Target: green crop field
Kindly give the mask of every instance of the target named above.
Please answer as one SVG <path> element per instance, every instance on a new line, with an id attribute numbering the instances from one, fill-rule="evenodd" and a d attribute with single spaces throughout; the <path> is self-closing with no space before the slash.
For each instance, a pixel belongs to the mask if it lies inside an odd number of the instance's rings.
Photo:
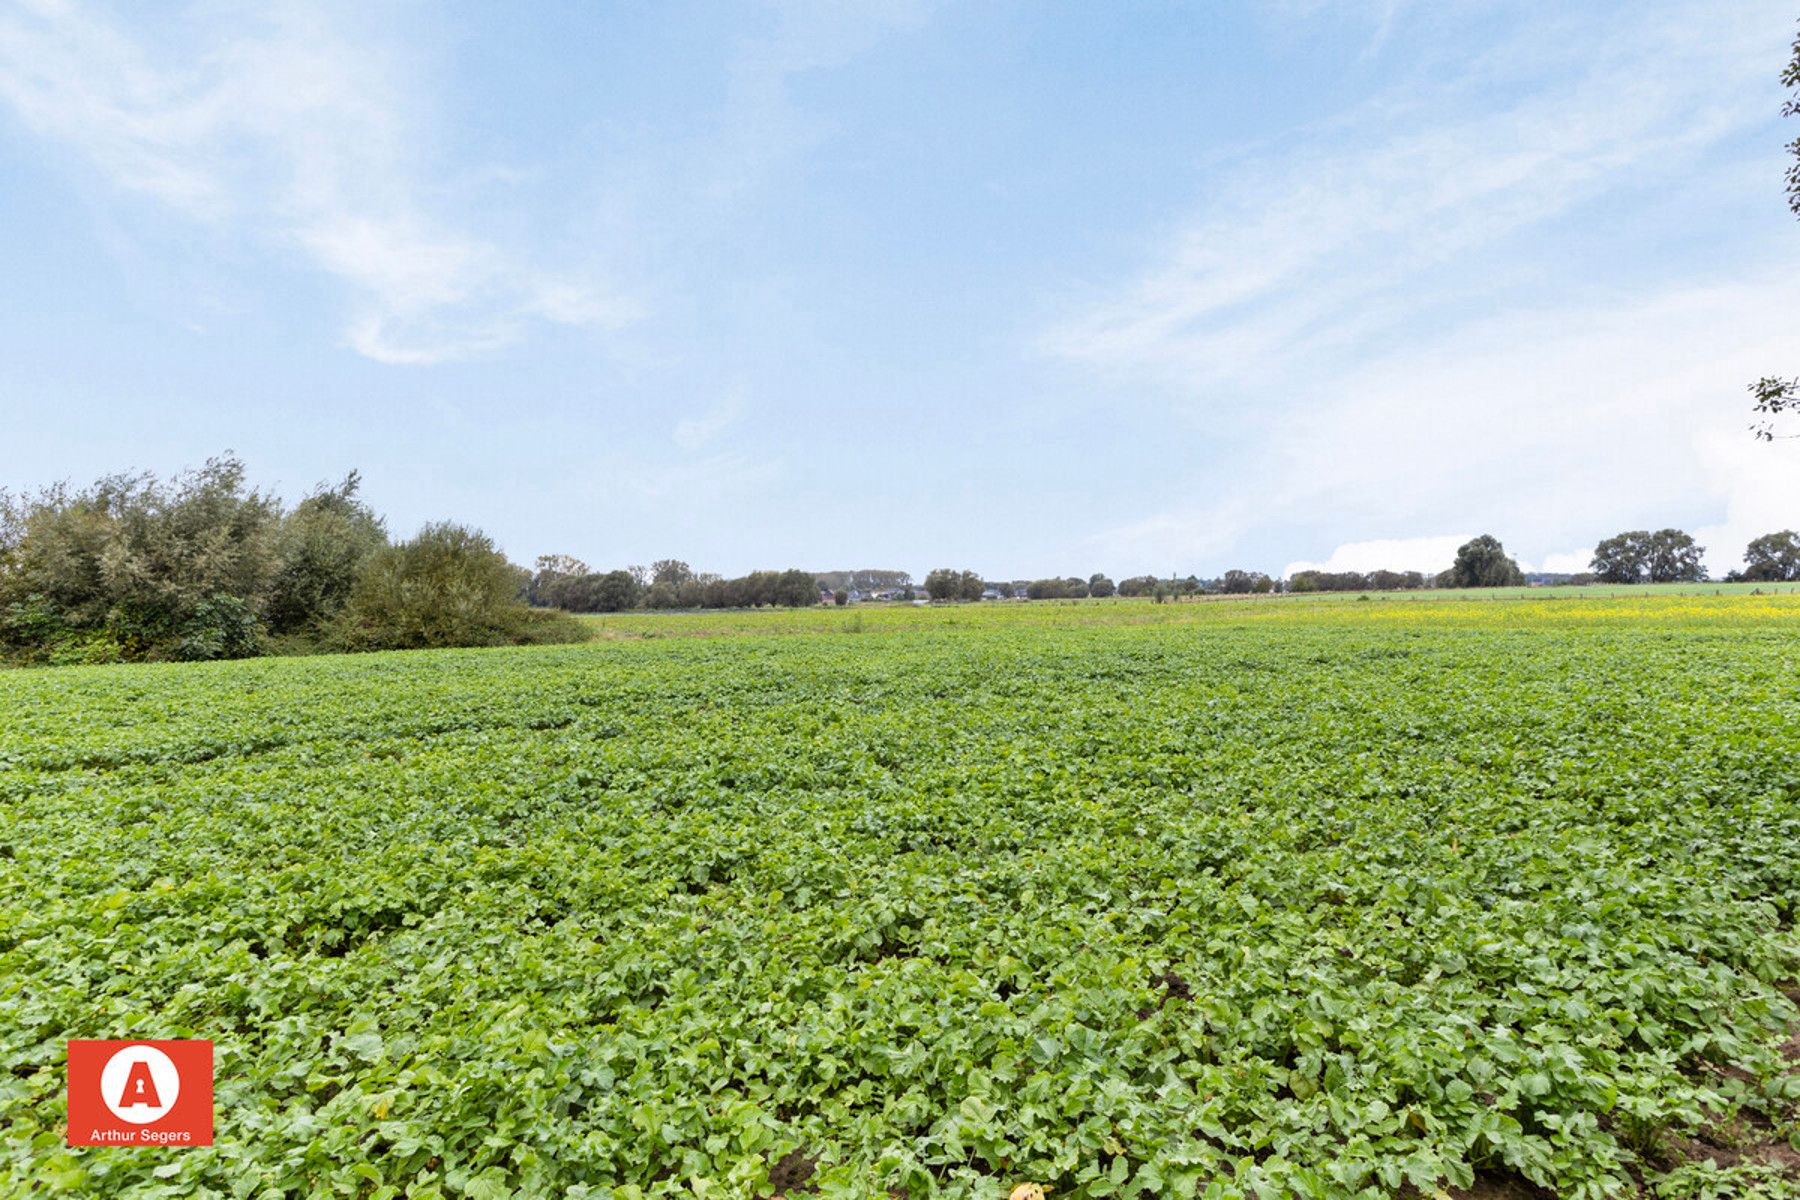
<path id="1" fill-rule="evenodd" d="M 0 1145 L 5 1193 L 110 1196 L 1002 1196 L 1027 1181 L 1065 1197 L 1793 1196 L 1800 1183 L 1800 990 L 1800 595 L 1670 595 L 1013 605 L 603 618 L 588 645 L 0 673 Z M 64 1147 L 64 1042 L 73 1037 L 207 1037 L 217 1044 L 217 1145 L 178 1151 Z"/>

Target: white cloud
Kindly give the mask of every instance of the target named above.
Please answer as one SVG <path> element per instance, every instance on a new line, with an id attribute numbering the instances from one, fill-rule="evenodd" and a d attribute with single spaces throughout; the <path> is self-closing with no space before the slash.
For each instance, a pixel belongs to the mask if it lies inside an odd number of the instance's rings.
<path id="1" fill-rule="evenodd" d="M 1708 549 L 1713 571 L 1729 570 L 1750 535 L 1800 524 L 1800 443 L 1762 444 L 1751 439 L 1744 382 L 1793 356 L 1790 314 L 1800 307 L 1800 257 L 1751 280 L 1713 286 L 1688 285 L 1600 304 L 1514 312 L 1469 325 L 1437 341 L 1376 357 L 1339 375 L 1330 407 L 1303 405 L 1268 413 L 1265 439 L 1218 483 L 1237 497 L 1202 510 L 1158 513 L 1093 538 L 1147 565 L 1169 561 L 1221 565 L 1280 528 L 1397 529 L 1422 523 L 1494 533 L 1520 561 L 1564 570 L 1584 545 L 1623 529 L 1688 523 Z"/>
<path id="2" fill-rule="evenodd" d="M 434 190 L 414 148 L 430 141 L 420 123 L 420 100 L 406 89 L 406 63 L 380 45 L 346 36 L 323 8 L 285 4 L 219 32 L 209 49 L 161 50 L 69 0 L 28 0 L 0 19 L 0 95 L 27 127 L 84 155 L 117 187 L 145 195 L 222 231 L 240 229 L 292 251 L 345 285 L 351 295 L 345 342 L 369 358 L 388 363 L 432 363 L 486 353 L 517 341 L 531 323 L 617 326 L 635 315 L 632 303 L 591 281 L 546 271 L 427 207 L 424 197 Z"/>
<path id="3" fill-rule="evenodd" d="M 1304 570 L 1318 570 L 1330 572 L 1367 572 L 1376 570 L 1417 571 L 1427 574 L 1435 574 L 1449 567 L 1455 559 L 1457 549 L 1474 535 L 1463 533 L 1408 538 L 1384 539 L 1346 543 L 1339 546 L 1322 562 L 1299 561 L 1288 564 L 1283 573 L 1285 577 Z"/>
<path id="4" fill-rule="evenodd" d="M 1562 574 L 1581 574 L 1590 570 L 1593 551 L 1590 547 L 1547 555 L 1534 569 L 1549 573 Z"/>
<path id="5" fill-rule="evenodd" d="M 1723 499 L 1723 517 L 1694 531 L 1697 541 L 1706 549 L 1706 559 L 1710 572 L 1718 577 L 1743 566 L 1742 554 L 1749 541 L 1761 535 L 1784 529 L 1800 529 L 1800 447 L 1792 443 L 1764 443 L 1747 438 L 1740 430 L 1711 429 L 1696 439 L 1696 450 L 1715 495 Z"/>

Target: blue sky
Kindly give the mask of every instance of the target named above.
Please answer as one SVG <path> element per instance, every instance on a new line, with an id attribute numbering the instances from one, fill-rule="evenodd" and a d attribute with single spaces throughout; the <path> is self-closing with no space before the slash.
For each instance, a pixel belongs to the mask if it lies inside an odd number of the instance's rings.
<path id="1" fill-rule="evenodd" d="M 517 561 L 564 551 L 603 567 L 678 555 L 705 569 L 967 566 L 992 576 L 1444 565 L 1462 537 L 1491 530 L 1532 567 L 1578 569 L 1596 539 L 1627 527 L 1694 529 L 1725 571 L 1750 535 L 1800 524 L 1800 443 L 1753 443 L 1743 386 L 1756 375 L 1800 372 L 1800 228 L 1784 207 L 1780 71 L 1796 26 L 1787 1 L 1456 2 L 654 4 L 151 6 L 0 0 L 0 480 L 17 488 L 137 466 L 170 472 L 229 447 L 289 499 L 355 466 L 397 534 L 444 516 L 485 527 Z"/>

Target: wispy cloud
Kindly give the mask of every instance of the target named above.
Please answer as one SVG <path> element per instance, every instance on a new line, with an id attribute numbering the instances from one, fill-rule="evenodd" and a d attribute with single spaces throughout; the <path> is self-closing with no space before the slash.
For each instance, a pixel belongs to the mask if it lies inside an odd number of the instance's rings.
<path id="1" fill-rule="evenodd" d="M 1748 443 L 1741 383 L 1793 358 L 1788 315 L 1800 300 L 1794 259 L 1729 270 L 1695 264 L 1711 230 L 1694 230 L 1692 245 L 1643 244 L 1631 278 L 1581 277 L 1567 260 L 1609 237 L 1609 221 L 1658 212 L 1665 202 L 1736 194 L 1712 189 L 1778 187 L 1778 165 L 1752 178 L 1741 139 L 1774 118 L 1773 64 L 1791 35 L 1791 13 L 1769 0 L 1718 8 L 1695 0 L 1662 0 L 1623 22 L 1547 7 L 1445 79 L 1424 71 L 1319 127 L 1216 167 L 1202 198 L 1137 272 L 1044 331 L 1043 352 L 1167 401 L 1172 418 L 1236 416 L 1230 464 L 1208 478 L 1233 499 L 1157 512 L 1098 534 L 1093 544 L 1125 546 L 1147 568 L 1183 553 L 1210 565 L 1250 564 L 1256 543 L 1306 532 L 1337 565 L 1384 566 L 1366 553 L 1442 555 L 1437 530 L 1464 528 L 1500 534 L 1522 561 L 1569 570 L 1584 542 L 1620 528 L 1729 515 L 1713 536 L 1715 570 L 1730 567 L 1749 533 L 1796 522 L 1800 477 L 1790 457 Z M 1383 20 L 1406 22 L 1414 9 L 1376 5 Z"/>
<path id="2" fill-rule="evenodd" d="M 772 23 L 765 33 L 742 41 L 728 71 L 728 100 L 719 143 L 709 158 L 711 173 L 705 188 L 718 200 L 732 200 L 784 162 L 816 146 L 834 130 L 831 122 L 795 102 L 793 82 L 808 73 L 842 68 L 895 32 L 921 27 L 939 4 L 939 0 L 868 0 L 854 4 L 837 0 L 779 0 L 766 6 Z"/>
<path id="3" fill-rule="evenodd" d="M 1154 379 L 1194 396 L 1213 386 L 1267 378 L 1272 365 L 1355 348 L 1472 286 L 1468 277 L 1443 279 L 1433 273 L 1521 230 L 1552 220 L 1604 192 L 1654 179 L 1676 180 L 1703 150 L 1769 116 L 1760 76 L 1774 5 L 1748 2 L 1725 10 L 1694 4 L 1657 4 L 1617 28 L 1552 22 L 1467 64 L 1458 81 L 1398 89 L 1294 139 L 1277 151 L 1234 163 L 1216 180 L 1196 215 L 1176 230 L 1165 253 L 1136 279 L 1047 330 L 1040 343 L 1048 353 L 1115 372 Z M 1704 11 L 1707 36 L 1693 35 Z"/>
<path id="4" fill-rule="evenodd" d="M 673 427 L 672 438 L 682 450 L 692 451 L 703 447 L 738 422 L 744 414 L 746 405 L 743 394 L 741 390 L 732 392 L 700 416 L 683 418 Z"/>
<path id="5" fill-rule="evenodd" d="M 638 501 L 702 511 L 704 506 L 726 500 L 742 501 L 755 493 L 767 491 L 783 475 L 784 465 L 780 459 L 761 459 L 741 451 L 726 451 L 678 462 L 618 461 L 606 474 L 610 484 L 621 486 Z"/>
<path id="6" fill-rule="evenodd" d="M 1370 39 L 1363 51 L 1363 58 L 1375 57 L 1385 45 L 1398 17 L 1411 6 L 1409 0 L 1270 0 L 1273 11 L 1288 21 L 1311 21 L 1327 13 L 1342 14 L 1365 21 L 1371 31 Z"/>
<path id="7" fill-rule="evenodd" d="M 0 97 L 30 130 L 80 152 L 118 188 L 147 196 L 197 221 L 264 239 L 340 281 L 350 293 L 344 340 L 359 353 L 385 363 L 424 364 L 480 355 L 513 343 L 534 323 L 615 326 L 634 316 L 634 305 L 602 284 L 538 267 L 521 254 L 482 237 L 452 216 L 417 148 L 428 143 L 422 99 L 403 84 L 410 74 L 400 56 L 371 39 L 350 37 L 325 8 L 281 4 L 200 44 L 169 45 L 180 33 L 154 39 L 69 0 L 18 0 L 0 11 Z M 179 32 L 180 23 L 163 14 L 154 18 Z"/>

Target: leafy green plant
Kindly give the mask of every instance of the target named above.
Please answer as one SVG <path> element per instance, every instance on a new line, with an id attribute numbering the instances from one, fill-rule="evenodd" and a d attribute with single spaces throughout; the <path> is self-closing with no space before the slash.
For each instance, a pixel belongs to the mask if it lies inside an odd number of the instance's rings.
<path id="1" fill-rule="evenodd" d="M 735 1197 L 768 1195 L 994 1197 L 1032 1181 L 1056 1197 L 1433 1197 L 1499 1171 L 1565 1197 L 1788 1195 L 1772 1148 L 1800 1114 L 1784 1045 L 1800 1015 L 1784 990 L 1800 973 L 1798 607 L 1783 598 L 1625 600 L 1226 604 L 961 608 L 956 628 L 928 610 L 864 611 L 865 635 L 844 637 L 839 613 L 660 619 L 666 636 L 578 645 L 0 673 L 0 1191 L 86 1195 Z M 209 1036 L 217 1045 L 217 1145 L 168 1153 L 63 1146 L 63 1045 L 70 1037 Z M 1727 1121 L 1743 1130 L 1731 1166 L 1671 1160 Z"/>
<path id="2" fill-rule="evenodd" d="M 216 593 L 197 605 L 183 625 L 177 654 L 185 661 L 200 661 L 247 657 L 258 653 L 259 627 L 256 616 L 243 600 L 228 594 Z"/>

